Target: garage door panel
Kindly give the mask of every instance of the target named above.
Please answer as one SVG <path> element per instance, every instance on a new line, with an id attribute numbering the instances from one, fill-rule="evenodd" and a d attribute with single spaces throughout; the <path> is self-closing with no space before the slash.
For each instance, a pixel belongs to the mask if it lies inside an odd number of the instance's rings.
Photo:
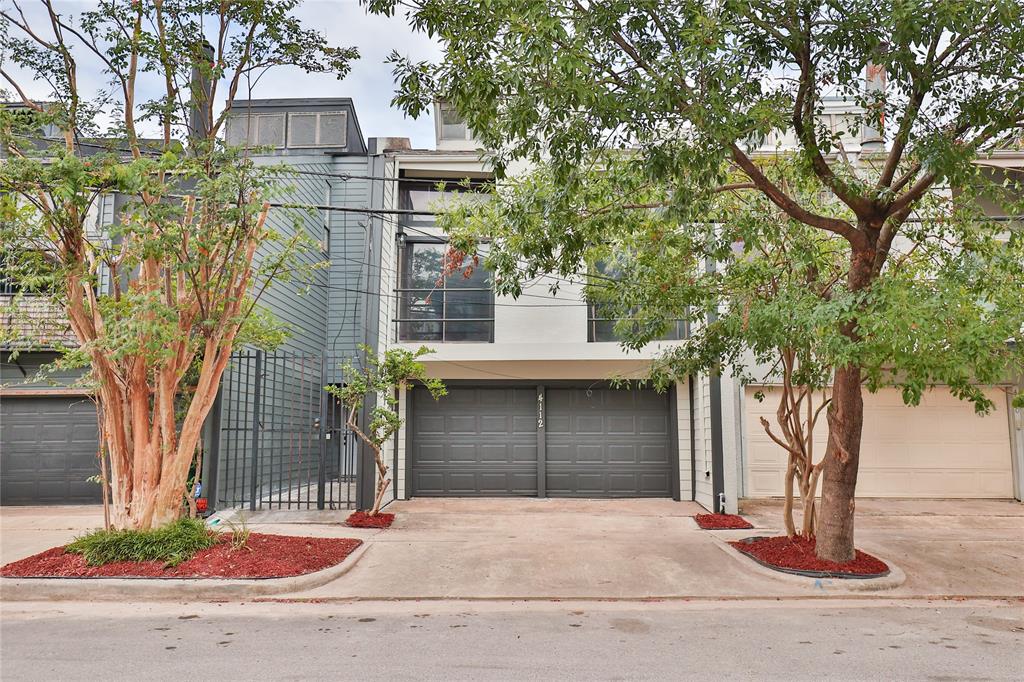
<path id="1" fill-rule="evenodd" d="M 546 487 L 548 496 L 597 497 L 667 497 L 671 495 L 671 463 L 667 396 L 648 390 L 548 388 L 548 423 L 561 426 L 547 430 Z"/>
<path id="2" fill-rule="evenodd" d="M 102 491 L 97 483 L 87 480 L 100 472 L 96 457 L 98 438 L 94 404 L 80 397 L 9 397 L 0 400 L 0 501 L 4 504 L 87 504 L 101 502 Z"/>
<path id="3" fill-rule="evenodd" d="M 669 448 L 661 445 L 644 445 L 639 448 L 639 455 L 638 459 L 640 464 L 649 464 L 661 466 L 670 456 Z"/>
<path id="4" fill-rule="evenodd" d="M 467 496 L 536 495 L 536 391 L 527 389 L 503 387 L 452 387 L 447 395 L 435 402 L 423 388 L 414 389 L 412 395 L 414 428 L 411 437 L 412 494 L 422 496 L 456 495 Z M 427 433 L 417 427 L 427 419 L 434 429 Z"/>
<path id="5" fill-rule="evenodd" d="M 865 420 L 857 493 L 863 497 L 1009 498 L 1013 495 L 1009 435 L 1004 396 L 999 389 L 986 390 L 986 394 L 997 406 L 989 416 L 977 416 L 969 403 L 963 403 L 942 388 L 925 392 L 919 407 L 904 406 L 898 390 L 884 389 L 874 394 L 865 394 Z M 747 495 L 754 496 L 781 496 L 786 459 L 782 449 L 770 441 L 757 420 L 762 415 L 775 425 L 776 390 L 764 389 L 767 397 L 762 404 L 753 399 L 754 388 L 748 388 L 746 398 L 748 449 Z M 824 454 L 827 429 L 819 427 L 815 434 L 816 453 Z"/>
<path id="6" fill-rule="evenodd" d="M 502 415 L 500 416 L 481 416 L 479 419 L 479 433 L 484 434 L 505 434 L 511 432 L 511 421 L 508 416 Z"/>
<path id="7" fill-rule="evenodd" d="M 572 434 L 577 436 L 588 435 L 604 435 L 606 420 L 599 416 L 594 416 L 582 415 L 569 420 L 570 428 Z"/>
<path id="8" fill-rule="evenodd" d="M 632 444 L 613 444 L 611 443 L 606 446 L 607 452 L 607 462 L 611 464 L 633 464 L 637 462 L 637 448 Z M 654 462 L 659 461 L 655 458 Z"/>
<path id="9" fill-rule="evenodd" d="M 608 415 L 606 422 L 608 435 L 628 435 L 642 432 L 638 427 L 638 420 L 631 415 Z"/>
<path id="10" fill-rule="evenodd" d="M 476 416 L 466 415 L 460 416 L 447 416 L 445 422 L 445 429 L 448 435 L 452 436 L 459 435 L 469 435 L 474 436 L 479 433 L 480 425 Z"/>
<path id="11" fill-rule="evenodd" d="M 549 436 L 557 434 L 567 434 L 572 431 L 571 418 L 567 415 L 562 415 L 552 414 L 551 406 L 549 402 L 546 418 L 546 431 Z"/>
<path id="12" fill-rule="evenodd" d="M 417 432 L 424 435 L 442 435 L 444 432 L 444 417 L 439 415 L 435 416 L 425 416 L 416 415 L 414 422 L 414 427 Z"/>

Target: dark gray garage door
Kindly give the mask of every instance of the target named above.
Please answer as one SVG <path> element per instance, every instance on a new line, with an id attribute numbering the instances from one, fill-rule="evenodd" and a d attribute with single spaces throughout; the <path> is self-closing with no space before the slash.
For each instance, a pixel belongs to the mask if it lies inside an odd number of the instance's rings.
<path id="1" fill-rule="evenodd" d="M 651 390 L 627 390 L 548 387 L 545 391 L 544 479 L 547 496 L 572 497 L 671 497 L 673 475 L 668 398 Z M 413 496 L 537 496 L 538 413 L 537 388 L 532 387 L 450 387 L 448 395 L 435 402 L 423 389 L 413 390 L 410 440 L 411 492 Z"/>
<path id="2" fill-rule="evenodd" d="M 95 407 L 89 399 L 82 397 L 12 397 L 8 395 L 0 398 L 0 505 L 92 504 L 101 502 L 101 486 L 86 479 L 99 473 L 96 456 L 98 438 Z"/>
<path id="3" fill-rule="evenodd" d="M 547 495 L 555 497 L 671 497 L 672 470 L 670 452 L 669 410 L 667 397 L 652 390 L 550 388 L 546 390 L 547 404 L 546 475 Z"/>
<path id="4" fill-rule="evenodd" d="M 411 445 L 413 495 L 425 496 L 535 496 L 537 492 L 536 392 L 535 388 L 482 388 L 450 388 L 447 396 L 435 402 L 423 388 L 413 390 L 412 440 Z"/>

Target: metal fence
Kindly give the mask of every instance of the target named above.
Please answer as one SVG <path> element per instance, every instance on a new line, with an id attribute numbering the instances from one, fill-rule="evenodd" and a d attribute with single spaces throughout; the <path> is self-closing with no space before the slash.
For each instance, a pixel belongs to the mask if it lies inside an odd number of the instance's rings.
<path id="1" fill-rule="evenodd" d="M 345 426 L 342 405 L 322 389 L 327 381 L 323 356 L 279 352 L 245 351 L 234 354 L 222 381 L 221 392 L 220 435 L 216 466 L 216 503 L 217 508 L 280 509 L 341 509 L 355 507 L 358 448 L 356 438 Z"/>

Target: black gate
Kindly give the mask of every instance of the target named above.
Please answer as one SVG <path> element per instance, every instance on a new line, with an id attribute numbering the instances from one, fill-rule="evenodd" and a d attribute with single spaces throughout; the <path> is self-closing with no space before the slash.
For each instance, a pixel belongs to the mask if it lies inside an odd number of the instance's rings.
<path id="1" fill-rule="evenodd" d="M 283 509 L 342 509 L 355 507 L 358 449 L 355 436 L 346 429 L 341 404 L 324 390 L 326 375 L 323 356 L 281 352 L 245 351 L 234 353 L 221 383 L 219 445 L 216 452 L 214 508 Z"/>

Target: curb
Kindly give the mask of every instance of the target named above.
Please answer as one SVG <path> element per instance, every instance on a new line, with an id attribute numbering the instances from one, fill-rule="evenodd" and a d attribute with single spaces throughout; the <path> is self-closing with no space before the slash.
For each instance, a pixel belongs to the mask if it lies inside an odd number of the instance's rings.
<path id="1" fill-rule="evenodd" d="M 362 558 L 370 544 L 363 542 L 340 563 L 316 572 L 282 578 L 246 579 L 221 579 L 199 578 L 194 579 L 100 578 L 0 578 L 0 601 L 166 601 L 234 600 L 304 591 L 319 587 L 344 575 Z"/>
<path id="2" fill-rule="evenodd" d="M 726 554 L 747 568 L 763 576 L 793 585 L 798 585 L 814 591 L 822 591 L 839 594 L 847 594 L 861 592 L 874 592 L 894 589 L 902 585 L 906 580 L 906 575 L 903 570 L 884 557 L 878 557 L 889 566 L 889 573 L 883 577 L 860 579 L 824 578 L 806 577 L 775 570 L 767 567 L 737 550 L 717 535 L 712 535 L 717 546 Z"/>

